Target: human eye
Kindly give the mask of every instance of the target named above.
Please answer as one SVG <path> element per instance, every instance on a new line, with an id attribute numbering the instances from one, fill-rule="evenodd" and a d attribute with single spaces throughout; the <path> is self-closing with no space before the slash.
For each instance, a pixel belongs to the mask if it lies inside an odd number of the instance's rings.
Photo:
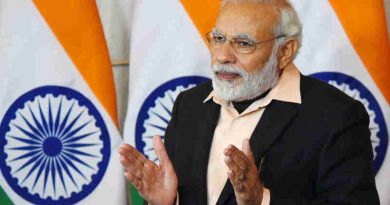
<path id="1" fill-rule="evenodd" d="M 212 37 L 214 41 L 214 42 L 219 43 L 221 43 L 225 42 L 225 37 L 222 35 L 220 35 L 216 34 L 218 35 L 213 35 L 213 37 Z"/>
<path id="2" fill-rule="evenodd" d="M 255 45 L 253 41 L 246 39 L 236 39 L 235 42 L 236 46 L 243 48 L 251 48 L 255 46 L 253 45 Z"/>

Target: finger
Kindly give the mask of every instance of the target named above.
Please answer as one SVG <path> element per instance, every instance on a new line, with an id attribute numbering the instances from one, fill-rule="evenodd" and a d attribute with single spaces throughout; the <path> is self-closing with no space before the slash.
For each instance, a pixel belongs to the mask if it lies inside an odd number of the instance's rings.
<path id="1" fill-rule="evenodd" d="M 139 180 L 136 176 L 129 172 L 125 172 L 125 176 L 134 187 L 138 190 L 140 190 L 141 187 L 142 189 L 141 180 Z"/>
<path id="2" fill-rule="evenodd" d="M 247 170 L 249 165 L 249 160 L 243 152 L 234 146 L 233 145 L 229 145 L 227 149 L 226 148 L 224 153 L 226 157 L 227 156 L 230 157 L 233 162 L 234 162 L 240 167 L 245 170 Z"/>
<path id="3" fill-rule="evenodd" d="M 130 150 L 126 148 L 125 144 L 122 144 L 118 149 L 119 156 L 123 158 L 124 158 L 129 155 L 131 155 L 130 151 L 128 151 Z"/>
<path id="4" fill-rule="evenodd" d="M 230 180 L 233 186 L 236 189 L 241 191 L 242 189 L 243 184 L 247 179 L 247 174 L 245 170 L 244 170 L 240 167 L 234 162 L 228 159 L 230 158 L 228 157 L 225 158 L 225 162 L 227 165 L 229 170 L 228 173 L 229 180 Z"/>
<path id="5" fill-rule="evenodd" d="M 144 174 L 142 169 L 138 169 L 137 167 L 132 164 L 129 165 L 124 168 L 126 168 L 126 172 L 132 174 L 133 176 L 134 177 L 135 177 L 141 180 L 142 179 Z"/>
<path id="6" fill-rule="evenodd" d="M 144 164 L 143 177 L 141 181 L 142 185 L 142 189 L 138 192 L 144 197 L 142 198 L 148 198 L 151 193 L 152 195 L 155 191 L 156 193 L 156 182 L 157 184 L 159 180 L 159 176 L 157 173 L 159 168 L 156 164 L 151 161 L 149 161 Z"/>
<path id="7" fill-rule="evenodd" d="M 172 165 L 171 163 L 168 155 L 163 142 L 160 136 L 155 136 L 153 139 L 154 148 L 157 156 L 160 162 L 161 166 L 165 167 L 169 166 L 170 168 Z"/>
<path id="8" fill-rule="evenodd" d="M 120 161 L 125 168 L 127 169 L 131 167 L 133 167 L 137 169 L 142 169 L 143 167 L 143 165 L 141 161 L 137 160 L 134 156 L 130 155 L 124 155 L 126 156 L 121 155 L 120 160 Z"/>
<path id="9" fill-rule="evenodd" d="M 144 171 L 144 172 L 151 173 L 155 173 L 155 172 L 158 167 L 155 163 L 149 160 L 146 162 L 145 163 L 143 167 Z"/>
<path id="10" fill-rule="evenodd" d="M 126 178 L 128 178 L 130 182 L 137 190 L 142 197 L 147 197 L 151 190 L 149 189 L 151 188 L 153 183 L 157 181 L 156 175 L 154 175 L 153 168 L 154 170 L 156 166 L 153 162 L 149 161 L 145 163 L 144 168 L 142 173 L 140 172 L 132 173 L 134 172 L 129 172 L 129 171 L 125 173 Z"/>
<path id="11" fill-rule="evenodd" d="M 245 176 L 244 169 L 242 168 L 236 163 L 232 160 L 230 156 L 226 156 L 228 157 L 225 157 L 225 163 L 227 166 L 230 172 L 231 171 L 234 175 L 234 176 L 238 178 L 237 180 L 244 180 L 244 174 Z"/>
<path id="12" fill-rule="evenodd" d="M 131 145 L 124 143 L 120 145 L 118 149 L 119 154 L 122 155 L 127 155 L 131 154 L 131 150 L 134 149 Z"/>
<path id="13" fill-rule="evenodd" d="M 142 182 L 143 184 L 143 190 L 146 191 L 149 189 L 150 185 L 157 181 L 157 176 L 154 174 L 157 172 L 155 172 L 157 168 L 155 164 L 151 162 L 146 162 L 144 166 Z"/>
<path id="14" fill-rule="evenodd" d="M 243 141 L 242 148 L 243 152 L 248 158 L 251 162 L 255 163 L 255 159 L 252 151 L 250 147 L 249 139 L 244 139 Z"/>
<path id="15" fill-rule="evenodd" d="M 135 148 L 132 146 L 128 144 L 122 144 L 119 148 L 118 153 L 119 151 L 120 155 L 128 157 L 130 155 L 132 156 L 143 164 L 146 160 L 149 160 L 146 157 Z"/>
<path id="16" fill-rule="evenodd" d="M 228 177 L 233 187 L 236 192 L 242 192 L 244 189 L 244 182 L 238 180 L 236 175 L 235 174 L 235 173 L 230 170 L 228 172 Z"/>
<path id="17" fill-rule="evenodd" d="M 125 167 L 126 171 L 127 171 L 135 175 L 139 178 L 142 178 L 142 173 L 144 168 L 140 161 L 134 158 L 134 156 L 130 154 L 130 155 L 121 156 L 119 160 L 120 160 L 121 164 Z"/>
<path id="18" fill-rule="evenodd" d="M 142 174 L 142 181 L 147 184 L 149 183 L 153 183 L 159 180 L 156 178 L 158 177 L 157 174 L 158 169 L 157 165 L 150 161 L 148 161 L 148 162 L 144 164 L 144 166 Z"/>
<path id="19" fill-rule="evenodd" d="M 141 169 L 143 165 L 147 160 L 146 157 L 137 150 L 131 146 L 127 144 L 122 144 L 119 149 L 118 151 L 121 157 L 124 159 L 122 164 L 125 166 L 129 166 L 129 164 L 133 164 L 134 165 L 138 168 Z"/>

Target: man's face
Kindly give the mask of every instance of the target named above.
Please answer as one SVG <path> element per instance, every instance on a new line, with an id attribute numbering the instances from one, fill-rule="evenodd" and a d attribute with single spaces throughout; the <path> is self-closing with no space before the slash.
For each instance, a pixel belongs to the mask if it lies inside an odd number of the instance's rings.
<path id="1" fill-rule="evenodd" d="M 236 92 L 236 94 L 226 93 L 228 94 L 220 94 L 226 96 L 227 100 L 237 100 L 239 101 L 254 97 L 274 85 L 264 85 L 263 90 L 250 90 L 254 86 L 262 84 L 266 82 L 245 82 L 254 79 L 270 79 L 261 72 L 266 70 L 272 79 L 277 72 L 276 52 L 274 53 L 273 60 L 275 62 L 270 62 L 271 56 L 275 42 L 274 40 L 268 41 L 256 47 L 255 51 L 248 53 L 238 53 L 229 42 L 230 39 L 248 38 L 256 42 L 260 42 L 274 38 L 274 27 L 277 21 L 277 15 L 271 5 L 265 4 L 234 4 L 230 3 L 223 7 L 220 12 L 213 32 L 224 36 L 228 40 L 221 47 L 211 49 L 213 70 L 217 67 L 232 67 L 241 71 L 231 71 L 235 69 L 224 69 L 220 72 L 214 72 L 214 82 L 222 90 Z M 267 84 L 273 84 L 276 82 L 270 82 Z M 240 93 L 248 92 L 242 95 Z M 247 77 L 245 79 L 244 73 Z"/>
<path id="2" fill-rule="evenodd" d="M 243 4 L 234 4 L 230 3 L 221 9 L 215 26 L 216 30 L 226 36 L 228 39 L 234 37 L 241 35 L 245 35 L 257 41 L 258 42 L 274 38 L 274 27 L 277 20 L 277 16 L 271 5 L 265 4 L 254 4 L 249 3 Z M 212 51 L 212 64 L 232 64 L 238 67 L 241 67 L 248 72 L 252 72 L 262 67 L 268 60 L 271 54 L 274 43 L 274 41 L 269 41 L 260 45 L 259 45 L 253 53 L 247 54 L 237 54 L 231 46 L 227 43 L 222 47 Z"/>

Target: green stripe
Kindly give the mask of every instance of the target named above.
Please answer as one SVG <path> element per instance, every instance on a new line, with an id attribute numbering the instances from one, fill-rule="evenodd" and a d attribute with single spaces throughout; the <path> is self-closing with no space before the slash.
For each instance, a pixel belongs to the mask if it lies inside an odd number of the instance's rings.
<path id="1" fill-rule="evenodd" d="M 2 188 L 0 186 L 0 204 L 3 205 L 13 205 L 13 203 L 12 202 Z"/>
<path id="2" fill-rule="evenodd" d="M 143 199 L 139 194 L 137 190 L 129 183 L 129 189 L 132 205 L 142 205 L 144 200 Z"/>
<path id="3" fill-rule="evenodd" d="M 133 205 L 142 205 L 144 200 L 143 199 L 139 194 L 135 188 L 129 183 L 129 190 L 131 198 L 132 204 Z M 2 188 L 0 186 L 0 204 L 3 205 L 14 205 Z"/>

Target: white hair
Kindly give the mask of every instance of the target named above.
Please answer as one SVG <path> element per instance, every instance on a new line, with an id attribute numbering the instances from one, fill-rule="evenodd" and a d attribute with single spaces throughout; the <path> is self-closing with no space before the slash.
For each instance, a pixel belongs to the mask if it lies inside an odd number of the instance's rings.
<path id="1" fill-rule="evenodd" d="M 253 99 L 259 96 L 275 86 L 279 80 L 280 70 L 277 66 L 277 52 L 279 48 L 280 44 L 277 42 L 274 46 L 270 57 L 266 64 L 261 68 L 256 69 L 254 72 L 250 73 L 244 70 L 243 68 L 237 67 L 231 64 L 215 64 L 212 68 L 213 74 L 212 79 L 212 83 L 215 94 L 219 97 L 227 101 L 234 101 L 238 102 Z M 236 73 L 243 78 L 239 81 L 235 80 L 233 81 L 229 81 L 223 80 L 218 78 L 217 73 L 220 72 L 225 72 Z"/>
<path id="2" fill-rule="evenodd" d="M 259 3 L 270 4 L 274 6 L 275 10 L 279 16 L 278 22 L 275 26 L 274 31 L 275 36 L 285 36 L 289 38 L 295 38 L 298 43 L 298 47 L 297 52 L 302 44 L 302 25 L 295 9 L 289 0 L 222 0 L 221 7 L 222 9 L 226 4 L 231 3 L 239 4 L 248 3 Z M 279 38 L 277 41 L 281 44 L 285 43 L 286 38 Z"/>

